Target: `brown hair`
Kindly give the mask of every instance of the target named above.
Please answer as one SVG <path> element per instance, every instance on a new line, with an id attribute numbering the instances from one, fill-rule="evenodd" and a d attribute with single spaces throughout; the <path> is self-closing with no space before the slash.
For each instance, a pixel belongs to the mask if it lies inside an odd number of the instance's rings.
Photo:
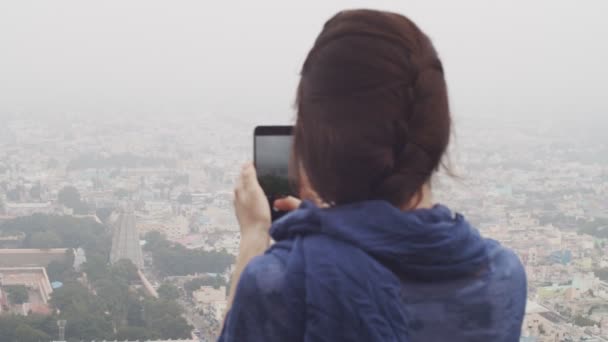
<path id="1" fill-rule="evenodd" d="M 352 10 L 339 13 L 327 21 L 303 64 L 296 102 L 297 120 L 294 131 L 294 150 L 291 168 L 297 179 L 301 168 L 321 200 L 331 205 L 376 199 L 386 200 L 397 206 L 406 204 L 420 194 L 420 189 L 439 167 L 449 142 L 451 121 L 442 65 L 430 40 L 412 21 L 398 14 L 368 10 Z"/>

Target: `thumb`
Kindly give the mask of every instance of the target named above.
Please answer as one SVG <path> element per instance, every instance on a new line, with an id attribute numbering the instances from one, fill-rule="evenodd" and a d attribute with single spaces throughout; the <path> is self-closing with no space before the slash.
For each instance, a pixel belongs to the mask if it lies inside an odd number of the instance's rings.
<path id="1" fill-rule="evenodd" d="M 301 202 L 301 200 L 291 196 L 275 200 L 274 204 L 273 204 L 275 208 L 281 211 L 291 211 L 295 210 L 300 206 Z"/>
<path id="2" fill-rule="evenodd" d="M 243 166 L 241 175 L 242 179 L 243 185 L 246 188 L 250 188 L 256 184 L 257 182 L 257 174 L 255 168 L 252 163 L 247 163 Z"/>

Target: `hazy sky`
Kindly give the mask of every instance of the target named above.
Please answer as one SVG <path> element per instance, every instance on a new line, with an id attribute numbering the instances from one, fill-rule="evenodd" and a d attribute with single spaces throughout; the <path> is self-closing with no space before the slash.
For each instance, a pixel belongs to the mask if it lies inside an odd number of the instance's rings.
<path id="1" fill-rule="evenodd" d="M 282 0 L 270 1 L 128 1 L 36 1 L 0 1 L 0 116 L 13 113 L 51 115 L 64 112 L 90 114 L 226 114 L 262 117 L 285 122 L 293 117 L 291 106 L 300 64 L 325 20 L 340 9 L 362 7 L 388 9 L 410 16 L 433 39 L 445 65 L 455 116 L 496 115 L 544 116 L 608 114 L 606 81 L 608 77 L 608 0 L 561 1 L 557 0 L 393 1 Z"/>

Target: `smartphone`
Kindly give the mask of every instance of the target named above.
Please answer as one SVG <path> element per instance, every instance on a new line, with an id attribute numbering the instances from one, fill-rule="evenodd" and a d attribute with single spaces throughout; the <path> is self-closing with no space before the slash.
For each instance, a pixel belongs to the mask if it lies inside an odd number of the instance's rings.
<path id="1" fill-rule="evenodd" d="M 254 132 L 254 164 L 256 168 L 259 183 L 264 191 L 269 202 L 271 210 L 271 216 L 273 221 L 283 216 L 286 212 L 279 211 L 274 208 L 273 204 L 276 199 L 292 195 L 294 194 L 289 180 L 288 171 L 293 139 L 293 126 L 256 126 Z"/>

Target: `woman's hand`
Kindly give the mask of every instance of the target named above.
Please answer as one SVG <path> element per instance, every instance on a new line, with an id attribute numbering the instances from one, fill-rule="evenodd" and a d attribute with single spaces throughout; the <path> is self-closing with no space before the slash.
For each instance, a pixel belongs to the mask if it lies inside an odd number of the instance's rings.
<path id="1" fill-rule="evenodd" d="M 235 265 L 235 269 L 232 277 L 228 301 L 227 311 L 231 307 L 236 291 L 241 274 L 248 263 L 255 257 L 264 253 L 270 244 L 269 230 L 271 223 L 271 214 L 268 200 L 257 180 L 256 172 L 254 167 L 250 162 L 243 166 L 235 189 L 234 204 L 236 216 L 240 227 L 241 235 L 241 239 Z"/>
<path id="2" fill-rule="evenodd" d="M 301 200 L 291 196 L 275 200 L 274 205 L 273 203 L 274 207 L 275 208 L 281 211 L 292 211 L 298 209 L 301 204 Z"/>
<path id="3" fill-rule="evenodd" d="M 271 225 L 271 214 L 269 204 L 267 198 L 258 182 L 255 168 L 252 163 L 247 163 L 242 168 L 235 190 L 234 204 L 236 216 L 240 227 L 241 235 L 241 239 L 253 238 L 257 240 L 260 238 L 264 238 L 268 239 L 268 232 Z"/>

